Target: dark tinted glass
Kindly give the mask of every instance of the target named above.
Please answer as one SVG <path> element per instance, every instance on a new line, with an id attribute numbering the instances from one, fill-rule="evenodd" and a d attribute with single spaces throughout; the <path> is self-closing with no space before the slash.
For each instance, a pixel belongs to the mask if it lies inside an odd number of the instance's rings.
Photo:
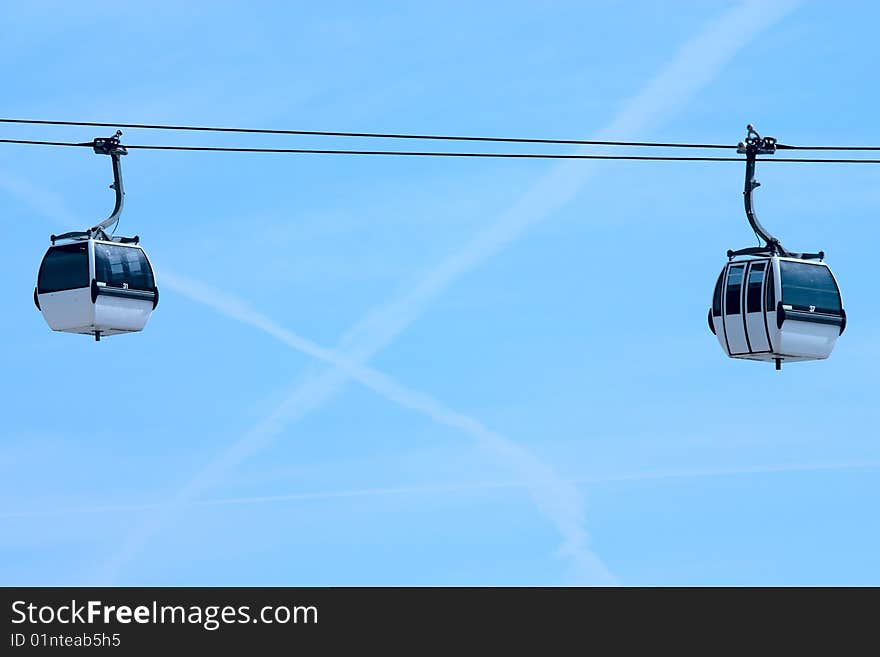
<path id="1" fill-rule="evenodd" d="M 95 242 L 95 253 L 96 281 L 105 283 L 109 286 L 137 290 L 152 291 L 154 287 L 154 281 L 153 274 L 145 255 L 140 248 L 110 244 L 104 244 Z"/>
<path id="2" fill-rule="evenodd" d="M 38 277 L 38 293 L 46 293 L 88 287 L 90 283 L 89 275 L 88 242 L 78 242 L 53 247 L 49 249 L 41 265 Z"/>
<path id="3" fill-rule="evenodd" d="M 817 312 L 840 313 L 841 305 L 839 293 L 835 282 L 829 269 L 823 265 L 786 261 L 780 261 L 782 285 L 782 302 L 798 309 L 810 310 L 811 305 Z"/>
<path id="4" fill-rule="evenodd" d="M 761 296 L 765 267 L 765 263 L 753 263 L 750 268 L 748 277 L 747 300 L 747 312 L 761 312 Z"/>
<path id="5" fill-rule="evenodd" d="M 744 265 L 739 265 L 734 267 L 730 267 L 728 277 L 726 296 L 726 314 L 739 314 L 740 310 L 741 290 Z"/>
<path id="6" fill-rule="evenodd" d="M 774 271 L 772 265 L 770 265 L 767 270 L 766 297 L 767 301 L 766 306 L 767 311 L 774 311 L 776 306 L 774 275 Z"/>
<path id="7" fill-rule="evenodd" d="M 723 270 L 719 276 L 714 290 L 712 306 L 712 314 L 715 316 L 719 316 L 723 313 L 721 309 L 722 303 L 723 272 Z"/>

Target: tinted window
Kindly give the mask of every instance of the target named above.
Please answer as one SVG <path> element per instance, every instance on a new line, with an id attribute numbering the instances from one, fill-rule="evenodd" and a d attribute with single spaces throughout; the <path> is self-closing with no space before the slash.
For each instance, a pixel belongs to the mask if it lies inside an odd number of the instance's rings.
<path id="1" fill-rule="evenodd" d="M 740 314 L 740 308 L 741 292 L 743 273 L 743 265 L 739 265 L 734 267 L 730 267 L 728 277 L 726 296 L 726 314 Z"/>
<path id="2" fill-rule="evenodd" d="M 721 309 L 722 303 L 723 276 L 724 272 L 722 271 L 717 280 L 713 296 L 712 309 L 712 314 L 715 316 L 719 316 L 723 313 Z"/>
<path id="3" fill-rule="evenodd" d="M 38 277 L 38 293 L 46 293 L 88 287 L 90 283 L 89 275 L 88 242 L 77 242 L 50 248 L 41 265 Z"/>
<path id="4" fill-rule="evenodd" d="M 765 267 L 765 263 L 753 263 L 749 271 L 747 293 L 747 312 L 761 312 L 761 296 Z"/>
<path id="5" fill-rule="evenodd" d="M 145 255 L 140 248 L 110 244 L 105 244 L 95 242 L 95 253 L 96 281 L 105 283 L 109 286 L 139 290 L 152 291 L 154 287 L 153 274 Z"/>
<path id="6" fill-rule="evenodd" d="M 771 311 L 775 310 L 776 304 L 774 274 L 772 263 L 768 268 L 767 273 L 766 296 L 767 301 L 766 306 L 767 311 Z"/>
<path id="7" fill-rule="evenodd" d="M 809 310 L 812 305 L 817 312 L 840 313 L 841 309 L 840 296 L 835 282 L 829 269 L 823 265 L 786 261 L 780 261 L 782 285 L 782 302 L 795 308 Z"/>

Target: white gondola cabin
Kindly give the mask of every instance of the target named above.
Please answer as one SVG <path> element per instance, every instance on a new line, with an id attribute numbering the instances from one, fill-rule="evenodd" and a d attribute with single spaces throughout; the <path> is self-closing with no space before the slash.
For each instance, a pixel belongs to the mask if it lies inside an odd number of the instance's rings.
<path id="1" fill-rule="evenodd" d="M 49 247 L 40 266 L 34 300 L 50 328 L 56 331 L 93 335 L 99 337 L 143 330 L 158 301 L 158 292 L 152 267 L 145 252 L 140 246 L 93 239 L 84 239 Z"/>
<path id="2" fill-rule="evenodd" d="M 787 257 L 772 256 L 729 261 L 723 269 L 716 284 L 708 320 L 710 329 L 716 336 L 722 348 L 729 357 L 778 363 L 826 359 L 846 327 L 846 318 L 837 281 L 827 264 Z"/>

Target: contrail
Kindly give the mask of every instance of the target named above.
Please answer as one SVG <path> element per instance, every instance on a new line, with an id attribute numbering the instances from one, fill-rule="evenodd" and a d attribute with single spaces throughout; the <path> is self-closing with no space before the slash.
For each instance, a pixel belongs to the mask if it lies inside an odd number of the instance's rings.
<path id="1" fill-rule="evenodd" d="M 349 331 L 343 340 L 349 366 L 358 366 L 387 345 L 422 313 L 428 303 L 463 275 L 502 249 L 533 224 L 548 217 L 572 199 L 596 168 L 590 165 L 566 163 L 551 170 L 494 225 L 481 233 L 462 250 L 445 261 L 408 294 L 376 309 Z M 700 35 L 684 45 L 663 72 L 654 79 L 600 135 L 627 138 L 676 110 L 716 76 L 719 70 L 752 38 L 787 14 L 797 3 L 747 2 L 726 12 Z M 185 500 L 214 482 L 248 455 L 268 442 L 283 429 L 284 423 L 301 417 L 336 392 L 351 372 L 340 366 L 335 370 L 322 373 L 305 381 L 292 392 L 272 415 L 246 435 L 205 469 L 182 490 L 176 499 Z M 473 421 L 457 414 L 445 415 L 449 410 L 417 398 L 409 399 L 410 407 L 433 416 L 445 416 L 448 423 L 482 436 L 481 441 L 499 451 L 509 451 L 508 455 L 515 463 L 534 459 L 498 441 L 499 437 Z M 131 536 L 121 558 L 115 560 L 111 573 L 127 561 L 153 531 L 143 527 Z M 545 512 L 558 512 L 558 502 L 544 502 Z M 582 527 L 578 526 L 570 536 L 584 535 Z M 567 548 L 580 544 L 580 540 L 568 539 Z M 405 395 L 397 402 L 407 405 Z"/>
<path id="2" fill-rule="evenodd" d="M 570 201 L 596 169 L 595 164 L 566 162 L 552 167 L 499 221 L 480 233 L 462 249 L 445 260 L 408 293 L 376 308 L 346 333 L 339 347 L 354 365 L 365 362 L 387 345 L 422 313 L 427 304 L 465 274 L 492 256 L 522 234 L 529 226 L 546 218 Z M 722 68 L 750 40 L 782 18 L 796 6 L 796 2 L 775 3 L 750 1 L 728 10 L 696 37 L 683 45 L 669 64 L 639 93 L 597 138 L 627 139 L 681 107 L 699 90 L 714 79 Z M 174 499 L 185 501 L 196 495 L 249 455 L 273 440 L 287 424 L 296 421 L 334 395 L 348 378 L 344 370 L 337 368 L 308 377 L 297 386 L 272 414 L 201 471 Z M 142 546 L 160 524 L 156 522 L 148 526 L 142 526 L 129 537 L 120 555 L 110 562 L 108 572 L 113 576 Z M 250 315 L 234 302 L 227 308 L 233 317 L 250 322 Z M 581 535 L 584 529 L 577 527 L 577 535 Z"/>
<path id="3" fill-rule="evenodd" d="M 169 505 L 142 505 L 138 510 L 166 511 L 190 503 L 196 495 L 283 429 L 285 420 L 300 416 L 321 402 L 348 378 L 355 379 L 399 405 L 424 414 L 441 424 L 458 429 L 477 439 L 482 446 L 520 471 L 540 509 L 554 522 L 566 540 L 559 552 L 570 557 L 581 582 L 607 584 L 615 582 L 612 574 L 588 548 L 588 537 L 582 528 L 584 514 L 581 501 L 575 486 L 558 478 L 554 472 L 527 451 L 473 419 L 447 408 L 439 402 L 422 393 L 405 388 L 388 377 L 314 343 L 286 329 L 249 307 L 246 303 L 201 283 L 183 278 L 165 270 L 162 284 L 231 318 L 253 326 L 303 353 L 329 364 L 334 368 L 310 386 L 299 386 L 280 406 L 178 493 Z M 24 181 L 0 172 L 0 185 L 64 224 L 70 224 L 70 215 L 59 200 Z M 128 537 L 127 546 L 106 569 L 112 574 L 129 560 L 162 524 L 158 515 Z"/>
<path id="4" fill-rule="evenodd" d="M 219 507 L 318 501 L 338 499 L 456 493 L 493 490 L 520 489 L 525 487 L 522 481 L 479 481 L 429 485 L 335 490 L 194 500 L 187 503 L 186 507 Z M 858 470 L 871 470 L 880 468 L 880 461 L 854 461 L 856 462 L 785 464 L 763 465 L 732 468 L 656 471 L 582 477 L 570 480 L 572 484 L 581 485 L 604 483 L 675 480 L 741 476 L 745 475 Z M 72 515 L 94 515 L 118 513 L 133 513 L 163 509 L 168 505 L 162 502 L 147 502 L 109 505 L 92 505 L 80 507 L 61 508 L 57 507 L 42 509 L 0 512 L 0 520 L 29 519 L 48 517 L 64 517 Z"/>
<path id="5" fill-rule="evenodd" d="M 572 559 L 580 582 L 608 584 L 615 582 L 614 577 L 588 547 L 588 537 L 583 527 L 584 513 L 582 501 L 577 489 L 529 452 L 476 420 L 452 409 L 426 394 L 403 386 L 390 377 L 364 365 L 343 354 L 323 347 L 279 325 L 269 318 L 255 311 L 244 302 L 198 282 L 188 280 L 166 271 L 163 276 L 163 285 L 213 308 L 225 316 L 259 329 L 297 350 L 331 366 L 344 377 L 355 380 L 382 396 L 403 407 L 427 416 L 438 423 L 461 431 L 477 440 L 478 444 L 510 466 L 521 475 L 538 507 L 556 526 L 565 541 L 559 552 Z M 175 497 L 172 506 L 182 506 L 215 481 L 217 477 L 238 463 L 282 429 L 281 418 L 302 414 L 304 409 L 313 407 L 316 399 L 326 394 L 328 389 L 319 379 L 319 386 L 299 386 L 285 403 L 203 472 Z M 129 560 L 158 525 L 158 518 L 145 529 L 141 529 L 108 569 L 111 574 Z"/>

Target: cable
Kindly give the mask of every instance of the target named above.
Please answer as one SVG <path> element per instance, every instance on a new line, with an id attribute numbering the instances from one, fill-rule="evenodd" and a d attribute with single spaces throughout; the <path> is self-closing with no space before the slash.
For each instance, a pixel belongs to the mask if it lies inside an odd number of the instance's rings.
<path id="1" fill-rule="evenodd" d="M 47 141 L 26 140 L 12 139 L 0 139 L 0 143 L 20 144 L 31 145 L 62 146 L 87 147 L 92 147 L 92 142 L 82 143 L 63 142 Z"/>
<path id="2" fill-rule="evenodd" d="M 880 159 L 840 158 L 757 158 L 757 161 L 762 162 L 797 163 L 830 163 L 853 164 L 861 163 L 868 164 L 880 164 Z M 746 161 L 744 159 L 740 161 Z"/>
<path id="3" fill-rule="evenodd" d="M 356 132 L 295 130 L 192 126 L 152 124 L 60 121 L 24 119 L 0 119 L 0 123 L 94 127 L 188 131 L 227 132 L 228 133 L 288 135 L 396 139 L 433 140 L 516 143 L 618 146 L 715 149 L 736 149 L 737 145 L 721 144 L 673 143 L 622 141 L 553 139 L 543 138 L 521 138 L 474 136 Z"/>
<path id="4" fill-rule="evenodd" d="M 591 159 L 614 160 L 662 160 L 685 161 L 744 161 L 743 158 L 730 157 L 692 156 L 658 156 L 540 153 L 467 152 L 441 151 L 354 150 L 344 149 L 317 149 L 234 147 L 192 146 L 140 145 L 126 145 L 127 149 L 182 151 L 253 153 L 268 153 L 344 155 L 391 156 L 486 158 L 533 159 Z"/>
<path id="5" fill-rule="evenodd" d="M 39 125 L 141 129 L 181 131 L 219 132 L 245 134 L 258 134 L 396 139 L 462 141 L 483 142 L 613 146 L 712 149 L 736 149 L 739 145 L 701 143 L 624 141 L 608 140 L 587 140 L 540 138 L 523 138 L 447 135 L 328 131 L 197 126 L 158 124 L 122 123 L 0 118 L 0 123 Z M 880 146 L 801 146 L 782 144 L 776 144 L 777 149 L 792 150 L 831 151 L 880 151 Z"/>
<path id="6" fill-rule="evenodd" d="M 688 156 L 649 156 L 627 155 L 573 154 L 522 153 L 455 152 L 432 151 L 396 151 L 374 150 L 267 148 L 249 147 L 183 146 L 167 145 L 134 145 L 124 144 L 126 149 L 174 151 L 255 153 L 349 155 L 396 156 L 493 158 L 526 159 L 588 159 L 621 160 L 676 161 L 745 161 L 741 157 Z M 92 142 L 83 143 L 7 139 L 0 139 L 0 143 L 76 147 L 92 147 Z"/>
<path id="7" fill-rule="evenodd" d="M 794 150 L 827 151 L 880 151 L 880 146 L 797 146 L 780 144 L 776 144 L 777 149 Z"/>
<path id="8" fill-rule="evenodd" d="M 342 149 L 294 149 L 235 147 L 143 145 L 124 145 L 127 149 L 224 152 L 308 154 L 353 155 L 447 157 L 498 158 L 523 159 L 574 159 L 599 160 L 662 161 L 741 162 L 745 162 L 745 158 L 735 157 L 701 156 L 652 156 L 630 155 L 580 154 L 474 152 L 352 150 Z M 859 163 L 880 164 L 880 159 L 836 158 L 757 158 L 762 162 L 809 163 Z"/>
<path id="9" fill-rule="evenodd" d="M 701 156 L 664 156 L 540 153 L 464 152 L 372 150 L 268 148 L 246 147 L 188 146 L 168 145 L 133 145 L 125 144 L 125 148 L 130 149 L 173 151 L 295 154 L 389 156 L 445 157 L 518 159 L 617 160 L 640 161 L 689 161 L 712 162 L 744 162 L 745 158 L 735 157 Z M 774 158 L 757 158 L 761 162 L 796 163 L 836 163 L 859 164 L 880 164 L 880 159 L 838 158 Z M 92 147 L 92 142 L 82 143 L 8 139 L 0 139 L 0 143 L 72 147 Z"/>

